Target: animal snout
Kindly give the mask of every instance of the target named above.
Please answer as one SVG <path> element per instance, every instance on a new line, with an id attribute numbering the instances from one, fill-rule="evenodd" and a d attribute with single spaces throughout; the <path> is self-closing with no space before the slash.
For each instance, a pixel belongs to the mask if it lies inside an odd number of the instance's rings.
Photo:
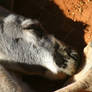
<path id="1" fill-rule="evenodd" d="M 55 62 L 58 67 L 59 72 L 62 71 L 67 74 L 70 75 L 74 75 L 72 74 L 76 73 L 77 70 L 79 65 L 80 59 L 80 57 L 77 51 L 70 47 L 66 45 L 57 43 L 56 44 L 55 50 L 56 48 L 54 55 Z"/>

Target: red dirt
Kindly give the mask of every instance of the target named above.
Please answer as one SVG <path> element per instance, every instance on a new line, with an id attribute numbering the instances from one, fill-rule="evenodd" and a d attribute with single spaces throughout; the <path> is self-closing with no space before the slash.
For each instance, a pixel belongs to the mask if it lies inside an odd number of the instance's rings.
<path id="1" fill-rule="evenodd" d="M 74 21 L 80 21 L 88 25 L 88 27 L 82 31 L 84 31 L 84 39 L 87 44 L 92 38 L 92 15 L 91 17 L 92 13 L 92 0 L 54 0 L 54 1 L 58 6 L 62 11 L 63 9 L 63 11 L 66 16 Z"/>

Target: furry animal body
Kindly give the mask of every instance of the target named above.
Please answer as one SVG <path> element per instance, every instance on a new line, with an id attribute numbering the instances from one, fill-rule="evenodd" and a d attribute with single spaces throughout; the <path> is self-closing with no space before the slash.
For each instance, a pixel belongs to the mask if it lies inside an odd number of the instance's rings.
<path id="1" fill-rule="evenodd" d="M 9 15 L 0 20 L 0 92 L 28 92 L 28 91 L 26 91 L 22 89 L 17 80 L 19 80 L 9 71 L 22 73 L 30 75 L 34 74 L 39 75 L 53 79 L 64 79 L 68 74 L 68 76 L 72 76 L 77 70 L 79 63 L 79 58 L 78 54 L 75 50 L 56 39 L 55 37 L 46 33 L 40 23 L 36 20 L 32 20 L 31 18 L 27 18 L 13 14 L 9 14 Z M 32 92 L 33 91 L 29 91 L 30 92 Z"/>

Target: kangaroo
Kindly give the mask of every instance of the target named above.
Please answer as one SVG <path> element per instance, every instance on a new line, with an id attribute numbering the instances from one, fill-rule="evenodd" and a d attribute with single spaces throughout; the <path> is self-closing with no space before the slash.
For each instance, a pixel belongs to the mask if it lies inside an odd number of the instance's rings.
<path id="1" fill-rule="evenodd" d="M 52 35 L 47 33 L 44 29 L 39 21 L 29 18 L 25 18 L 25 17 L 14 14 L 10 14 L 4 17 L 5 18 L 0 19 L 0 92 L 29 92 L 27 91 L 25 91 L 21 88 L 17 80 L 19 80 L 19 78 L 16 78 L 11 72 L 17 73 L 17 72 L 26 74 L 31 75 L 35 74 L 36 75 L 40 75 L 53 79 L 63 79 L 67 76 L 71 76 L 76 73 L 77 70 L 79 65 L 79 56 L 77 52 L 72 48 L 66 45 L 62 42 L 57 39 Z M 30 92 L 32 92 L 33 91 L 29 91 Z"/>

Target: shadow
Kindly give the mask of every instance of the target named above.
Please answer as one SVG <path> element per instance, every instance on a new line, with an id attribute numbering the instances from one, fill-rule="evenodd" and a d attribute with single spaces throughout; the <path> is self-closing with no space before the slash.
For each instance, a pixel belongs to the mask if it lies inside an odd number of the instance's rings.
<path id="1" fill-rule="evenodd" d="M 28 84 L 31 90 L 33 90 L 33 92 L 51 92 L 61 87 L 62 85 L 63 87 L 63 83 L 67 80 L 68 76 L 65 78 L 63 79 L 65 80 L 57 80 L 47 79 L 49 78 L 45 77 L 45 73 L 47 70 L 47 69 L 39 65 L 30 65 L 23 63 L 19 63 L 15 61 L 11 61 L 11 62 L 7 60 L 0 60 L 0 64 L 4 66 L 5 70 L 8 70 L 11 77 L 12 73 L 14 77 L 18 79 L 17 82 L 20 84 L 22 83 L 20 82 L 23 81 L 23 82 Z M 25 85 L 23 86 L 21 85 L 22 88 L 26 86 Z M 21 81 L 18 81 L 20 79 Z"/>
<path id="2" fill-rule="evenodd" d="M 14 9 L 15 12 L 19 14 L 21 14 L 27 17 L 30 17 L 38 19 L 49 33 L 53 34 L 59 39 L 62 41 L 63 41 L 68 44 L 71 45 L 80 51 L 82 51 L 85 45 L 84 38 L 83 39 L 84 34 L 83 30 L 85 29 L 86 25 L 81 22 L 75 22 L 72 20 L 66 17 L 63 13 L 64 12 L 60 10 L 57 5 L 56 5 L 52 2 L 49 1 L 51 0 L 26 0 L 26 3 L 25 0 L 15 0 Z"/>
<path id="3" fill-rule="evenodd" d="M 24 74 L 23 79 L 23 81 L 28 83 L 29 86 L 30 84 L 30 89 L 34 90 L 34 92 L 52 92 L 62 87 L 64 83 L 64 81 L 68 80 L 66 79 L 62 81 L 60 80 L 52 80 L 45 78 L 41 76 L 34 76 L 36 75 L 29 76 L 25 76 Z"/>
<path id="4" fill-rule="evenodd" d="M 57 5 L 56 5 L 52 2 L 51 2 L 48 0 L 25 0 L 27 1 L 23 0 L 15 0 L 14 5 L 14 9 L 13 9 L 15 13 L 23 15 L 27 17 L 30 17 L 38 19 L 42 24 L 47 31 L 51 34 L 54 34 L 54 36 L 61 40 L 62 41 L 63 41 L 67 44 L 72 46 L 73 47 L 78 50 L 78 51 L 82 56 L 83 49 L 85 45 L 84 38 L 84 34 L 83 30 L 85 29 L 87 25 L 82 23 L 83 22 L 75 22 L 72 20 L 68 18 L 64 15 L 63 11 L 60 10 Z M 52 92 L 52 91 L 57 89 L 58 88 L 62 87 L 63 82 L 61 81 L 53 81 L 37 76 L 27 76 L 25 77 L 24 75 L 24 81 L 27 81 L 31 87 L 35 89 L 36 91 L 37 92 Z"/>

